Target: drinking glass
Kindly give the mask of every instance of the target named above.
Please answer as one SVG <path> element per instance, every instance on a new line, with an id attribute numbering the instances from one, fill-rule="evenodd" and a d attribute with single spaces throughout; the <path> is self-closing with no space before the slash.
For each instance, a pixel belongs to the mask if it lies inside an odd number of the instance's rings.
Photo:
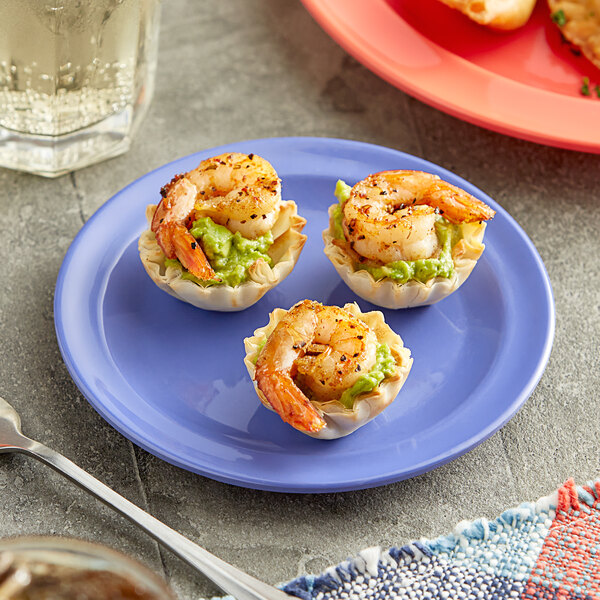
<path id="1" fill-rule="evenodd" d="M 5 600 L 72 600 L 78 597 L 93 600 L 175 600 L 175 596 L 161 579 L 140 563 L 120 553 L 101 545 L 80 540 L 60 537 L 19 537 L 0 541 L 0 599 Z"/>
<path id="2" fill-rule="evenodd" d="M 125 152 L 149 105 L 153 92 L 158 40 L 160 0 L 0 0 L 0 166 L 54 177 Z"/>

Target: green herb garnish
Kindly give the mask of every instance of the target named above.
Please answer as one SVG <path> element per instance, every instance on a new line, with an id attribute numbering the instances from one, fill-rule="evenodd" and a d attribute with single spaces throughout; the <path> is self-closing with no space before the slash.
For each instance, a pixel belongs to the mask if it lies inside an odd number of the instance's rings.
<path id="1" fill-rule="evenodd" d="M 590 82 L 588 77 L 584 77 L 582 83 L 582 85 L 580 89 L 580 93 L 585 96 L 589 96 L 591 95 L 590 86 Z"/>
<path id="2" fill-rule="evenodd" d="M 560 27 L 564 26 L 566 23 L 566 17 L 564 11 L 561 9 L 551 15 L 551 20 L 555 23 Z"/>

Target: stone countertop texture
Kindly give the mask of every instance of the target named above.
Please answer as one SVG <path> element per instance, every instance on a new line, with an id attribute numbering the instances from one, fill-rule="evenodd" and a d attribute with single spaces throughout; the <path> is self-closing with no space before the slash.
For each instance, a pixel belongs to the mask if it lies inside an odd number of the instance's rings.
<path id="1" fill-rule="evenodd" d="M 412 98 L 375 76 L 343 51 L 320 28 L 297 0 L 168 0 L 163 3 L 156 91 L 153 104 L 128 154 L 54 180 L 0 169 L 1 232 L 4 252 L 0 267 L 0 321 L 3 349 L 0 364 L 0 393 L 21 412 L 25 433 L 64 454 L 109 486 L 223 559 L 274 585 L 305 573 L 316 573 L 372 545 L 388 546 L 446 533 L 460 520 L 496 516 L 506 508 L 548 494 L 571 475 L 579 483 L 599 477 L 600 348 L 600 156 L 546 147 L 500 135 L 450 117 Z M 538 387 L 517 415 L 491 438 L 456 461 L 413 479 L 365 491 L 317 495 L 278 494 L 228 486 L 176 468 L 138 448 L 104 422 L 77 390 L 62 361 L 53 327 L 53 295 L 56 278 L 67 248 L 87 219 L 112 195 L 138 177 L 167 162 L 202 149 L 245 139 L 291 135 L 347 138 L 384 145 L 422 157 L 457 173 L 492 196 L 517 220 L 538 248 L 552 282 L 556 305 L 556 334 L 550 361 Z M 0 535 L 41 534 L 68 535 L 101 542 L 136 557 L 164 576 L 182 600 L 221 594 L 218 589 L 118 515 L 47 468 L 23 456 L 6 455 L 0 459 Z"/>

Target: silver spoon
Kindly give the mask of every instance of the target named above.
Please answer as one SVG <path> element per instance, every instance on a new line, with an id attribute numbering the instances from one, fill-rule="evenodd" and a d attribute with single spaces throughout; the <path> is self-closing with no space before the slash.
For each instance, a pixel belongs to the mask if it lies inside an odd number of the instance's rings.
<path id="1" fill-rule="evenodd" d="M 90 475 L 71 461 L 55 451 L 39 443 L 24 436 L 21 431 L 20 417 L 10 404 L 0 397 L 0 453 L 17 452 L 31 456 L 50 466 L 138 525 L 158 541 L 194 568 L 205 575 L 226 592 L 239 600 L 291 600 L 286 593 L 262 582 L 213 555 L 141 509 Z"/>

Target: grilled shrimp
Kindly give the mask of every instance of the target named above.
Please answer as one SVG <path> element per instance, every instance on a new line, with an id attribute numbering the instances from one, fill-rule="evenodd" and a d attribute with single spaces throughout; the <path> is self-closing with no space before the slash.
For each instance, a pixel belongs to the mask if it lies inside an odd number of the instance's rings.
<path id="1" fill-rule="evenodd" d="M 210 217 L 217 223 L 225 226 L 234 233 L 238 232 L 245 237 L 254 239 L 270 231 L 278 216 L 281 202 L 281 184 L 277 173 L 269 162 L 255 154 L 229 153 L 205 160 L 185 177 L 197 188 L 196 213 L 197 217 L 204 216 Z"/>
<path id="2" fill-rule="evenodd" d="M 167 258 L 172 259 L 177 258 L 188 271 L 197 277 L 204 280 L 216 280 L 217 277 L 199 243 L 189 232 L 187 225 L 194 210 L 196 190 L 192 184 L 183 176 L 177 176 L 160 191 L 163 197 L 156 210 L 151 225 L 151 229 L 155 234 L 157 242 Z"/>
<path id="3" fill-rule="evenodd" d="M 387 263 L 402 260 L 416 260 L 437 256 L 440 250 L 435 224 L 439 213 L 452 223 L 468 223 L 490 219 L 495 213 L 491 208 L 465 191 L 442 180 L 437 176 L 423 171 L 384 171 L 370 176 L 353 186 L 350 196 L 343 209 L 343 226 L 346 237 L 355 251 L 366 258 Z"/>
<path id="4" fill-rule="evenodd" d="M 270 230 L 278 217 L 281 201 L 281 188 L 280 181 L 273 167 L 265 159 L 253 154 L 229 153 L 203 160 L 198 167 L 185 174 L 177 176 L 161 190 L 162 198 L 155 212 L 150 229 L 155 233 L 157 242 L 167 258 L 177 258 L 193 275 L 205 280 L 217 278 L 204 253 L 200 244 L 189 232 L 189 227 L 195 219 L 207 216 L 217 223 L 225 226 L 234 233 L 238 232 L 245 237 L 255 239 Z"/>
<path id="5" fill-rule="evenodd" d="M 324 402 L 338 400 L 345 390 L 353 386 L 361 375 L 369 372 L 376 360 L 377 339 L 375 333 L 362 321 L 338 307 L 326 306 L 314 301 L 304 300 L 290 309 L 273 330 L 259 356 L 256 364 L 255 379 L 258 388 L 264 395 L 267 401 L 283 420 L 299 430 L 314 433 L 323 428 L 326 423 L 301 387 L 314 399 Z"/>

